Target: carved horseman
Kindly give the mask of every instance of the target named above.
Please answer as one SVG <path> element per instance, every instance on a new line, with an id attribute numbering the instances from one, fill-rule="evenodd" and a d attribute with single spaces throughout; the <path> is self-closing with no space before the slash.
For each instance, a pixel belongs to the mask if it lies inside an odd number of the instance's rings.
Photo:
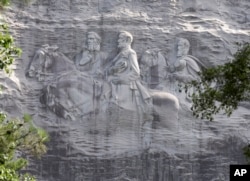
<path id="1" fill-rule="evenodd" d="M 58 47 L 56 46 L 49 46 L 48 44 L 44 44 L 39 50 L 37 50 L 32 60 L 26 73 L 26 76 L 32 78 L 37 78 L 39 82 L 40 81 L 44 81 L 55 78 L 63 73 L 69 72 L 70 71 L 74 71 L 75 69 L 74 65 L 71 60 L 70 60 L 63 54 L 58 51 Z"/>
<path id="2" fill-rule="evenodd" d="M 100 56 L 95 56 L 89 59 L 83 56 L 84 52 L 80 53 L 75 60 L 75 65 L 71 61 L 72 66 L 71 71 L 65 72 L 55 72 L 60 74 L 58 77 L 43 89 L 40 101 L 48 107 L 53 112 L 58 116 L 66 119 L 79 120 L 97 113 L 110 112 L 105 108 L 112 108 L 113 103 L 119 108 L 114 111 L 119 110 L 119 111 L 123 109 L 119 114 L 133 113 L 129 116 L 135 116 L 136 120 L 142 120 L 147 122 L 148 126 L 151 126 L 152 115 L 161 118 L 159 126 L 167 127 L 171 129 L 174 129 L 178 115 L 179 104 L 177 99 L 172 95 L 163 91 L 153 90 L 149 90 L 145 87 L 141 85 L 140 74 L 140 69 L 138 64 L 136 52 L 130 47 L 133 40 L 133 36 L 129 32 L 123 31 L 119 34 L 118 44 L 119 52 L 117 56 L 110 62 L 110 66 L 106 66 L 105 75 L 108 74 L 107 79 L 103 80 L 104 71 L 102 61 L 106 62 L 104 59 L 100 59 L 102 54 L 101 52 L 92 52 L 89 51 L 94 48 L 90 46 L 88 52 L 92 55 L 96 55 L 100 53 Z M 51 64 L 61 66 L 59 56 L 57 56 L 58 58 L 57 64 Z M 146 123 L 139 121 L 137 125 L 145 125 Z M 77 71 L 74 65 L 78 66 Z M 55 70 L 52 65 L 51 70 Z M 154 105 L 152 105 L 152 100 L 153 99 Z M 109 117 L 106 118 L 110 121 Z"/>
<path id="3" fill-rule="evenodd" d="M 111 99 L 117 104 L 121 107 L 128 109 L 135 109 L 135 105 L 139 106 L 144 104 L 150 104 L 151 97 L 145 88 L 141 85 L 140 80 L 140 71 L 138 63 L 137 58 L 136 52 L 131 48 L 131 44 L 133 40 L 133 36 L 128 32 L 122 30 L 119 34 L 118 43 L 118 47 L 120 51 L 116 57 L 112 61 L 112 66 L 109 68 L 108 73 L 109 75 L 108 80 L 111 84 L 112 91 L 111 94 Z"/>
<path id="4" fill-rule="evenodd" d="M 87 35 L 87 39 L 86 46 L 87 44 L 86 50 L 83 50 L 75 56 L 75 62 L 76 68 L 82 72 L 86 72 L 87 73 L 93 77 L 100 79 L 103 79 L 104 76 L 103 71 L 105 64 L 106 64 L 107 54 L 101 51 L 100 50 L 101 38 L 97 33 L 93 32 L 88 32 Z"/>
<path id="5" fill-rule="evenodd" d="M 89 32 L 87 35 L 87 50 L 82 51 L 75 56 L 75 66 L 71 60 L 71 62 L 74 66 L 69 73 L 60 75 L 55 82 L 50 83 L 43 91 L 43 95 L 41 97 L 41 102 L 47 105 L 47 107 L 57 114 L 59 116 L 64 118 L 73 120 L 88 114 L 88 113 L 95 112 L 99 109 L 99 107 L 102 91 L 103 91 L 104 84 L 107 85 L 103 81 L 104 74 L 103 73 L 103 66 L 105 65 L 106 55 L 105 53 L 100 51 L 100 45 L 101 39 L 99 35 L 94 32 Z"/>
<path id="6" fill-rule="evenodd" d="M 197 80 L 199 79 L 199 75 L 197 74 L 201 71 L 201 67 L 205 68 L 204 67 L 204 66 L 197 58 L 192 56 L 188 54 L 190 48 L 190 44 L 188 40 L 183 38 L 179 38 L 177 44 L 177 58 L 176 60 L 173 64 L 168 67 L 169 71 L 171 74 L 169 75 L 170 81 L 171 86 L 174 88 L 174 94 L 178 95 L 179 100 L 184 101 L 189 101 L 190 103 L 190 97 L 185 93 L 183 89 L 185 84 L 192 81 L 193 80 Z M 189 90 L 189 94 L 193 93 Z"/>
<path id="7" fill-rule="evenodd" d="M 166 77 L 166 68 L 167 66 L 166 61 L 160 50 L 161 49 L 155 48 L 151 49 L 149 49 L 144 52 L 142 58 L 140 59 L 140 63 L 142 80 L 146 83 L 148 88 L 161 90 L 163 89 L 162 85 L 161 85 Z"/>

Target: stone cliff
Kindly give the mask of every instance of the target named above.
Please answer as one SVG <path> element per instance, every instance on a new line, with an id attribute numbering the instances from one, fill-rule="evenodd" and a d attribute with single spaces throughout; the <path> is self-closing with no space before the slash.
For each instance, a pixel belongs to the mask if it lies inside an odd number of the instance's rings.
<path id="1" fill-rule="evenodd" d="M 24 113 L 30 113 L 37 124 L 47 130 L 51 137 L 48 153 L 39 161 L 33 162 L 29 170 L 36 175 L 39 181 L 113 181 L 117 180 L 150 181 L 178 181 L 229 180 L 229 164 L 244 164 L 245 162 L 241 148 L 250 142 L 250 121 L 249 106 L 241 106 L 230 118 L 218 114 L 213 122 L 196 120 L 189 109 L 190 103 L 183 94 L 178 92 L 177 79 L 169 79 L 173 73 L 187 77 L 192 76 L 203 68 L 221 64 L 230 61 L 237 48 L 237 42 L 250 41 L 250 2 L 246 0 L 188 0 L 72 0 L 34 0 L 27 5 L 15 0 L 4 14 L 18 45 L 23 51 L 22 57 L 13 66 L 14 71 L 10 77 L 0 74 L 2 90 L 0 107 L 13 116 L 20 116 Z M 118 92 L 114 77 L 103 81 L 104 73 L 96 75 L 97 72 L 108 72 L 113 77 L 123 76 L 130 65 L 140 77 L 129 83 L 133 90 L 142 89 L 137 83 L 139 79 L 152 97 L 153 115 L 144 114 L 149 108 L 139 101 L 138 94 L 135 90 L 136 105 L 125 102 L 117 105 L 115 101 L 102 101 L 108 97 L 115 97 L 113 93 L 101 94 L 108 87 L 119 95 L 117 99 L 130 98 L 130 92 L 125 91 L 127 84 Z M 185 61 L 189 61 L 195 73 L 177 66 L 176 60 L 181 66 L 184 59 L 178 59 L 179 51 L 185 54 Z M 95 35 L 94 39 L 100 39 L 98 53 L 92 53 L 92 38 L 86 33 L 95 32 L 99 37 Z M 130 32 L 133 39 L 125 41 L 120 35 L 120 31 Z M 128 51 L 117 51 L 123 43 L 131 45 Z M 94 71 L 80 69 L 76 65 L 90 65 Z M 90 64 L 92 60 L 107 61 L 103 67 L 97 63 Z M 187 40 L 188 44 L 181 48 L 179 42 L 180 38 Z M 135 51 L 139 60 L 132 58 Z M 76 58 L 79 53 L 80 59 Z"/>

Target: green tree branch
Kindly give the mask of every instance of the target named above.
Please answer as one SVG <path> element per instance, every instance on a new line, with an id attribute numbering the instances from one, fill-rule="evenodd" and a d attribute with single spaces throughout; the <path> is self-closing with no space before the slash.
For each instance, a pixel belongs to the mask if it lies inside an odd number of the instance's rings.
<path id="1" fill-rule="evenodd" d="M 195 117 L 203 119 L 207 119 L 211 121 L 214 119 L 214 115 L 220 112 L 224 113 L 225 115 L 230 116 L 234 110 L 236 110 L 241 102 L 250 100 L 250 43 L 246 43 L 241 45 L 239 50 L 235 53 L 234 58 L 231 62 L 204 70 L 200 74 L 200 81 L 193 81 L 185 85 L 186 91 L 190 88 L 197 90 L 191 95 L 193 103 L 191 109 Z M 242 149 L 250 165 L 250 147 L 249 145 Z"/>

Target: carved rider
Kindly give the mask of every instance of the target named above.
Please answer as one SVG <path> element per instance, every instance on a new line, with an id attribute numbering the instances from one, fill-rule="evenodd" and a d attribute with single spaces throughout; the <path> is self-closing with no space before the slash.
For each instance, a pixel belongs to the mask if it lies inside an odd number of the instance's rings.
<path id="1" fill-rule="evenodd" d="M 150 103 L 150 96 L 145 87 L 142 86 L 140 82 L 140 71 L 138 63 L 137 56 L 136 52 L 131 48 L 131 44 L 133 40 L 133 36 L 129 32 L 125 31 L 121 31 L 119 34 L 118 43 L 119 52 L 117 56 L 112 60 L 112 66 L 108 69 L 109 76 L 108 80 L 111 82 L 112 92 L 111 94 L 114 101 L 116 101 L 121 107 L 130 109 L 134 106 L 131 105 L 141 105 L 144 103 Z"/>
<path id="2" fill-rule="evenodd" d="M 200 61 L 195 57 L 188 54 L 190 48 L 190 44 L 188 40 L 183 38 L 179 38 L 177 44 L 177 58 L 175 62 L 169 67 L 169 71 L 173 74 L 169 76 L 170 80 L 170 86 L 173 92 L 178 95 L 179 100 L 183 100 L 181 101 L 182 103 L 184 99 L 190 102 L 190 98 L 189 95 L 191 95 L 193 91 L 194 90 L 189 90 L 187 94 L 181 89 L 184 89 L 184 84 L 193 81 L 191 80 L 196 80 L 200 79 L 198 74 L 201 70 L 200 66 L 198 65 L 201 65 L 201 67 L 204 67 Z"/>
<path id="3" fill-rule="evenodd" d="M 173 74 L 173 77 L 178 81 L 185 83 L 189 82 L 193 80 L 197 80 L 199 78 L 198 74 L 201 70 L 198 64 L 198 63 L 201 64 L 199 60 L 197 58 L 190 55 L 188 55 L 189 50 L 190 48 L 190 44 L 188 40 L 180 37 L 177 46 L 177 59 L 171 67 L 170 65 L 170 72 L 174 73 Z"/>
<path id="4" fill-rule="evenodd" d="M 50 46 L 47 44 L 46 44 L 41 47 L 41 48 L 37 50 L 31 62 L 27 71 L 26 76 L 33 78 L 35 77 L 39 80 L 37 81 L 44 81 L 45 77 L 49 75 L 53 75 L 53 71 L 51 69 L 53 68 L 51 68 L 53 64 L 53 60 L 57 53 L 58 47 L 56 46 Z"/>
<path id="5" fill-rule="evenodd" d="M 75 64 L 78 70 L 85 72 L 86 72 L 90 75 L 96 78 L 103 78 L 103 69 L 106 62 L 107 54 L 103 52 L 100 51 L 101 38 L 97 33 L 93 32 L 88 32 L 87 35 L 86 50 L 82 50 L 79 54 L 77 54 L 74 61 L 75 61 Z"/>

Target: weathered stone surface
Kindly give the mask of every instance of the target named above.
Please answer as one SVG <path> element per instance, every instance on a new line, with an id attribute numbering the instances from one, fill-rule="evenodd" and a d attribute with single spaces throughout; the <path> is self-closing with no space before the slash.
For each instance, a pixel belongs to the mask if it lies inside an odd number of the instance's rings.
<path id="1" fill-rule="evenodd" d="M 250 2 L 246 0 L 237 1 L 233 0 L 190 1 L 178 0 L 69 0 L 36 0 L 27 6 L 16 0 L 5 13 L 18 45 L 22 48 L 23 54 L 20 60 L 16 61 L 13 74 L 9 77 L 1 73 L 1 83 L 3 91 L 1 95 L 1 109 L 15 116 L 21 116 L 23 112 L 31 114 L 37 124 L 45 128 L 51 135 L 48 154 L 29 168 L 41 181 L 79 181 L 83 180 L 102 181 L 125 180 L 156 181 L 161 180 L 174 181 L 191 180 L 195 181 L 212 180 L 229 180 L 229 164 L 245 162 L 241 148 L 249 142 L 250 136 L 249 107 L 240 107 L 229 119 L 223 115 L 217 115 L 214 122 L 203 121 L 194 119 L 189 109 L 190 103 L 182 94 L 178 93 L 173 74 L 179 75 L 182 70 L 186 76 L 188 71 L 182 68 L 182 60 L 177 58 L 178 51 L 177 44 L 179 38 L 185 38 L 191 43 L 184 62 L 189 58 L 198 59 L 204 67 L 221 64 L 230 61 L 231 56 L 237 49 L 236 42 L 241 42 L 249 40 L 250 32 L 250 16 L 249 12 Z M 133 36 L 132 50 L 136 52 L 142 73 L 146 69 L 142 62 L 150 67 L 141 79 L 146 82 L 145 87 L 155 98 L 153 102 L 155 110 L 151 116 L 142 117 L 138 112 L 120 108 L 109 102 L 103 102 L 88 96 L 100 82 L 91 82 L 89 76 L 95 80 L 99 76 L 75 66 L 76 62 L 83 65 L 91 59 L 75 59 L 88 41 L 87 32 L 96 32 L 101 38 L 100 50 L 104 53 L 97 58 L 102 60 L 107 57 L 107 64 L 115 58 L 119 52 L 117 48 L 118 35 L 121 30 L 129 31 Z M 175 97 L 170 101 L 162 98 L 170 92 L 178 97 L 180 102 L 180 107 L 178 120 L 173 121 L 176 117 L 170 112 L 174 110 Z M 71 105 L 75 106 L 83 100 L 87 104 L 73 112 L 67 111 Z M 32 74 L 32 66 L 39 69 L 41 59 L 43 67 L 37 77 Z M 53 61 L 57 61 L 56 70 L 49 66 Z M 164 66 L 172 70 L 164 72 Z M 93 56 L 88 51 L 84 56 Z M 40 49 L 43 44 L 46 50 Z M 66 75 L 64 71 L 72 71 Z M 62 98 L 67 93 L 68 98 Z M 168 103 L 172 106 L 165 108 Z M 153 62 L 146 62 L 149 58 Z M 47 59 L 47 68 L 44 66 Z M 59 104 L 54 104 L 59 99 Z M 82 95 L 86 95 L 82 100 Z"/>

